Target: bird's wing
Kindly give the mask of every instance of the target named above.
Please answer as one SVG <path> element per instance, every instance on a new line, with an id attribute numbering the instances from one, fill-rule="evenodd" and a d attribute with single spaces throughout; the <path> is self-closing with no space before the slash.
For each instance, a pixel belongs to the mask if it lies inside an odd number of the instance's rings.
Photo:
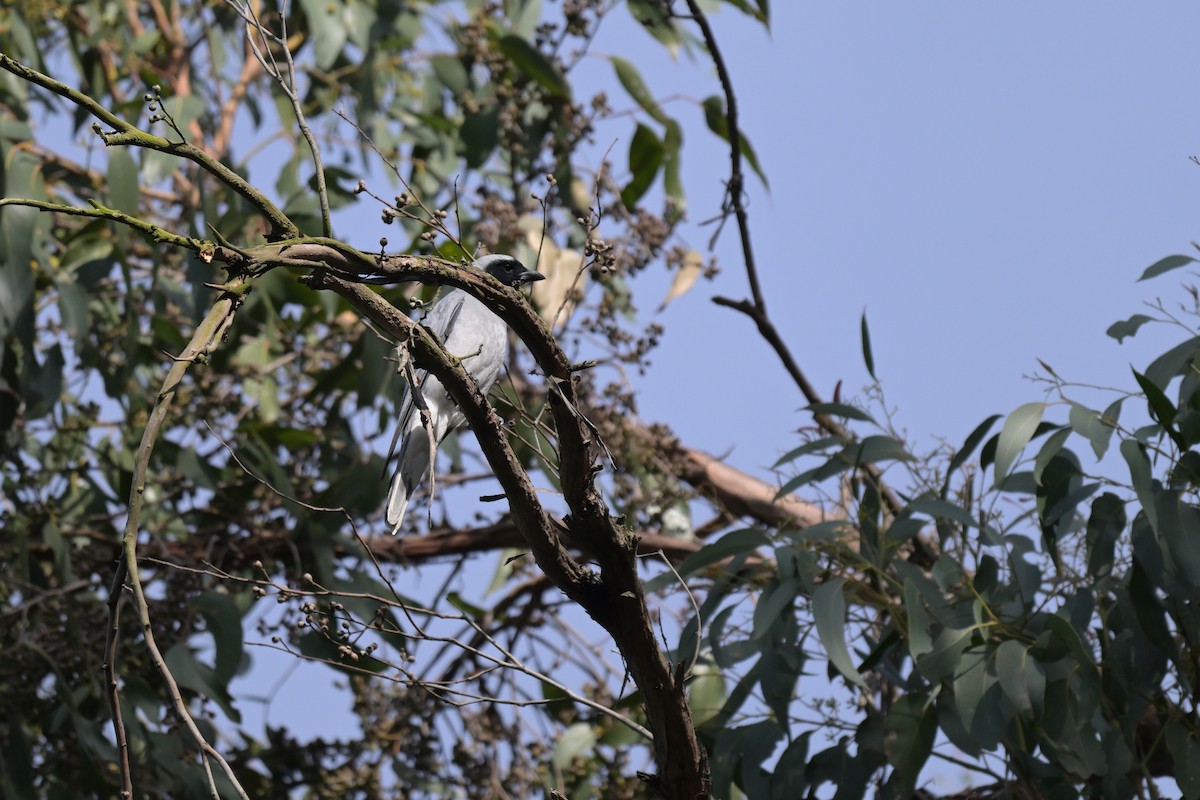
<path id="1" fill-rule="evenodd" d="M 507 327 L 501 318 L 484 304 L 475 298 L 463 293 L 463 299 L 454 313 L 453 322 L 443 340 L 447 352 L 461 360 L 464 367 L 485 395 L 497 379 L 507 351 Z"/>
<path id="2" fill-rule="evenodd" d="M 444 342 L 453 330 L 468 300 L 475 300 L 465 292 L 456 289 L 450 292 L 437 302 L 421 321 L 422 325 Z"/>

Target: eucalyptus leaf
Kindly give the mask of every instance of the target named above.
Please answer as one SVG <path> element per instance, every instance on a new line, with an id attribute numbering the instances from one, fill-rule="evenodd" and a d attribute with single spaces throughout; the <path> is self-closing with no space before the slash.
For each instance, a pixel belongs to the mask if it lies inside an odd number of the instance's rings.
<path id="1" fill-rule="evenodd" d="M 566 100 L 571 98 L 571 87 L 558 66 L 522 36 L 509 34 L 502 37 L 499 42 L 499 48 L 522 73 L 540 85 L 553 97 Z"/>
<path id="2" fill-rule="evenodd" d="M 1046 407 L 1046 403 L 1034 402 L 1021 405 L 1009 415 L 1001 431 L 996 450 L 994 473 L 997 484 L 1007 476 L 1020 453 L 1029 442 L 1037 429 Z"/>
<path id="3" fill-rule="evenodd" d="M 846 644 L 846 603 L 843 591 L 845 579 L 837 578 L 825 582 L 813 592 L 812 602 L 813 616 L 819 636 L 831 663 L 852 683 L 865 689 L 866 683 L 855 667 Z"/>

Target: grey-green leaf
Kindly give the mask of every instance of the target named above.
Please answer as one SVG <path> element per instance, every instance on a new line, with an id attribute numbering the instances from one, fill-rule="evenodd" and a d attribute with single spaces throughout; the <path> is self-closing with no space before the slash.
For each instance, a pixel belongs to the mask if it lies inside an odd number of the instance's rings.
<path id="1" fill-rule="evenodd" d="M 571 87 L 559 67 L 525 39 L 512 33 L 501 38 L 499 48 L 505 55 L 520 71 L 540 85 L 556 98 L 567 100 L 571 98 Z"/>
<path id="2" fill-rule="evenodd" d="M 869 374 L 873 380 L 877 380 L 873 355 L 866 312 L 864 311 L 861 318 L 861 336 L 864 361 Z"/>
<path id="3" fill-rule="evenodd" d="M 623 57 L 614 55 L 609 57 L 620 83 L 633 100 L 648 114 L 655 120 L 666 127 L 673 122 L 662 110 L 645 83 L 640 73 L 634 65 Z"/>
<path id="4" fill-rule="evenodd" d="M 630 144 L 628 163 L 632 178 L 620 195 L 625 208 L 632 209 L 650 187 L 664 162 L 665 149 L 663 144 L 648 126 L 639 123 Z"/>
<path id="5" fill-rule="evenodd" d="M 1181 255 L 1172 255 L 1163 258 L 1148 267 L 1139 278 L 1138 281 L 1144 281 L 1158 276 L 1167 272 L 1196 262 L 1196 259 L 1189 256 Z"/>
<path id="6" fill-rule="evenodd" d="M 862 688 L 866 688 L 866 683 L 855 667 L 847 647 L 845 636 L 846 618 L 846 601 L 842 590 L 846 579 L 836 578 L 823 583 L 813 594 L 812 602 L 813 614 L 819 636 L 831 663 L 849 680 Z"/>
<path id="7" fill-rule="evenodd" d="M 1135 314 L 1126 320 L 1115 322 L 1106 330 L 1106 334 L 1121 343 L 1125 338 L 1134 336 L 1141 326 L 1149 322 L 1155 321 L 1154 318 L 1144 314 Z"/>
<path id="8" fill-rule="evenodd" d="M 1034 402 L 1021 405 L 1009 415 L 1000 433 L 996 451 L 994 472 L 996 484 L 999 484 L 1006 476 L 1020 453 L 1036 431 L 1046 407 L 1046 403 Z"/>
<path id="9" fill-rule="evenodd" d="M 707 98 L 702 103 L 705 114 L 706 122 L 710 130 L 726 141 L 731 141 L 724 99 L 714 95 Z M 764 186 L 769 188 L 769 183 L 760 165 L 755 152 L 747 138 L 739 132 L 738 140 L 742 155 L 762 182 Z"/>

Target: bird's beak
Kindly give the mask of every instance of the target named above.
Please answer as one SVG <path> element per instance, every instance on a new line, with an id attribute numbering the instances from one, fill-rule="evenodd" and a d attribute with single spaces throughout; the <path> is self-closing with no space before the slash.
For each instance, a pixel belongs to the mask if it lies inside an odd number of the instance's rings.
<path id="1" fill-rule="evenodd" d="M 544 275 L 536 272 L 535 272 L 526 272 L 518 278 L 518 284 L 526 284 L 546 279 Z"/>

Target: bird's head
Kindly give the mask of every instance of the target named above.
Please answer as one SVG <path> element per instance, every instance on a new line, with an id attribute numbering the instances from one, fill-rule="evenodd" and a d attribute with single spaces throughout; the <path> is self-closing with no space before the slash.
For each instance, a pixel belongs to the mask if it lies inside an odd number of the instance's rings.
<path id="1" fill-rule="evenodd" d="M 545 279 L 544 275 L 528 269 L 518 260 L 512 256 L 501 254 L 493 254 L 484 256 L 473 263 L 476 267 L 488 273 L 506 285 L 518 287 L 530 283 Z"/>

